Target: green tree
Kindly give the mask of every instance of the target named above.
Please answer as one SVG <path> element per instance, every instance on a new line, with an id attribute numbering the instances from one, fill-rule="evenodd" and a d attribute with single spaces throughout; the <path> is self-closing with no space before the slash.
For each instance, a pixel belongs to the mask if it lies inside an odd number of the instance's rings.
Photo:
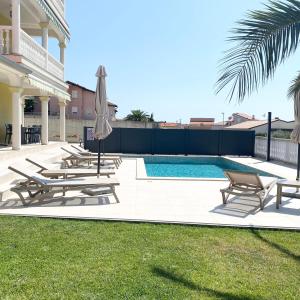
<path id="1" fill-rule="evenodd" d="M 34 111 L 34 103 L 35 105 L 34 97 L 30 97 L 32 98 L 27 98 L 25 101 L 24 108 L 24 112 L 25 112 L 29 113 Z"/>
<path id="2" fill-rule="evenodd" d="M 265 6 L 263 10 L 255 10 L 248 13 L 247 18 L 238 22 L 238 27 L 232 30 L 233 34 L 228 40 L 234 45 L 226 53 L 220 64 L 221 74 L 217 82 L 216 92 L 218 93 L 226 86 L 230 86 L 228 97 L 230 101 L 235 96 L 240 103 L 255 90 L 272 78 L 277 67 L 296 51 L 299 43 L 300 31 L 300 1 L 296 0 L 275 1 L 270 0 Z M 294 81 L 289 91 L 289 95 L 294 97 L 295 93 L 299 93 L 300 83 L 299 75 Z"/>
<path id="3" fill-rule="evenodd" d="M 148 121 L 152 122 L 154 121 L 152 113 L 150 116 L 145 112 L 141 110 L 137 109 L 138 110 L 131 110 L 131 113 L 126 116 L 125 120 L 133 121 L 148 122 Z"/>

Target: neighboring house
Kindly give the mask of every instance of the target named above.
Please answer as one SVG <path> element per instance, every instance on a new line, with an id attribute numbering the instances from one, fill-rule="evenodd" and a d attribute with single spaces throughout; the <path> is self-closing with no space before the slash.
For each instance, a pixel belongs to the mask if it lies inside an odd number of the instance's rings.
<path id="1" fill-rule="evenodd" d="M 71 97 L 71 100 L 66 107 L 66 118 L 68 119 L 91 120 L 95 120 L 96 116 L 95 111 L 95 91 L 89 89 L 85 87 L 70 81 L 65 82 L 69 85 L 68 91 Z M 49 103 L 49 115 L 59 115 L 59 105 L 57 97 L 52 97 Z M 109 120 L 116 120 L 117 105 L 108 101 L 109 115 Z M 41 110 L 40 104 L 37 101 L 34 106 L 33 114 L 39 114 Z"/>
<path id="2" fill-rule="evenodd" d="M 58 99 L 60 107 L 60 139 L 65 141 L 65 119 L 64 115 L 65 107 L 70 98 L 68 91 L 68 86 L 64 81 L 64 52 L 66 44 L 70 37 L 69 28 L 64 16 L 64 0 L 28 0 L 24 1 L 18 0 L 0 0 L 0 135 L 1 143 L 4 139 L 5 131 L 5 124 L 12 124 L 12 148 L 18 150 L 21 146 L 21 125 L 24 124 L 24 102 L 28 96 L 37 96 L 41 103 L 42 143 L 47 145 L 48 141 L 48 104 L 50 97 L 54 96 Z M 58 60 L 50 54 L 48 50 L 48 41 L 49 37 L 56 39 L 60 50 L 60 56 Z M 40 37 L 41 41 L 41 46 L 37 41 L 36 37 Z"/>
<path id="3" fill-rule="evenodd" d="M 66 81 L 69 86 L 69 92 L 71 96 L 71 101 L 67 107 L 66 114 L 68 118 L 74 118 L 86 120 L 91 120 L 96 118 L 95 109 L 95 95 L 96 95 L 95 91 L 89 89 L 85 87 L 70 81 Z M 109 116 L 109 120 L 116 120 L 116 115 L 118 106 L 112 102 L 108 101 Z"/>
<path id="4" fill-rule="evenodd" d="M 201 129 L 201 128 L 205 129 L 209 129 L 213 127 L 215 119 L 213 118 L 190 118 L 190 122 L 187 126 L 187 128 L 192 129 Z"/>
<path id="5" fill-rule="evenodd" d="M 256 134 L 266 133 L 268 129 L 268 121 L 266 120 L 251 120 L 253 121 L 248 121 L 238 124 L 226 127 L 226 129 L 237 129 L 254 130 Z M 271 125 L 271 129 L 274 130 L 292 130 L 294 126 L 294 121 L 290 122 L 282 120 L 278 118 L 276 118 L 272 120 Z"/>
<path id="6" fill-rule="evenodd" d="M 254 115 L 249 115 L 245 113 L 233 113 L 232 116 L 229 117 L 227 121 L 225 121 L 227 126 L 229 126 L 241 123 L 252 120 L 257 120 Z"/>

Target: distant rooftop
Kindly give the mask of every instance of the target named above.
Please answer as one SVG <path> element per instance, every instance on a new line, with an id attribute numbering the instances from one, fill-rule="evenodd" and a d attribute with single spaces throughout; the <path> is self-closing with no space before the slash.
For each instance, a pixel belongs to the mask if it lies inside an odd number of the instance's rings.
<path id="1" fill-rule="evenodd" d="M 179 127 L 182 125 L 179 123 L 166 122 L 162 122 L 158 124 L 160 125 L 159 126 L 163 128 L 174 128 Z"/>
<path id="2" fill-rule="evenodd" d="M 233 115 L 237 115 L 244 118 L 251 120 L 255 120 L 255 116 L 254 115 L 250 115 L 245 113 L 236 112 L 236 113 L 231 114 Z"/>
<path id="3" fill-rule="evenodd" d="M 223 121 L 225 122 L 221 121 L 218 121 L 220 122 L 215 122 L 214 125 L 217 126 L 226 126 L 228 121 Z"/>
<path id="4" fill-rule="evenodd" d="M 215 119 L 213 118 L 190 118 L 190 123 L 196 122 L 197 123 L 202 123 L 207 122 L 209 123 L 214 122 Z"/>
<path id="5" fill-rule="evenodd" d="M 247 121 L 230 126 L 229 126 L 225 128 L 234 129 L 250 129 L 263 125 L 267 124 L 269 122 L 266 120 L 250 120 L 248 121 Z M 272 120 L 272 123 L 278 121 L 280 121 L 284 122 L 289 123 L 289 122 L 282 120 L 278 118 L 276 118 Z"/>

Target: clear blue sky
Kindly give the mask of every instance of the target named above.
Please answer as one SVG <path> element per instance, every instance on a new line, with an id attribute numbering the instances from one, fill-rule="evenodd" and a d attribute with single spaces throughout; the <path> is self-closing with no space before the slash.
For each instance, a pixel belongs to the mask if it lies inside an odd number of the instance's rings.
<path id="1" fill-rule="evenodd" d="M 247 10 L 261 8 L 263 1 L 255 0 L 118 0 L 102 1 L 98 0 L 76 1 L 67 0 L 67 18 L 71 32 L 71 40 L 66 51 L 66 80 L 70 80 L 92 89 L 95 89 L 96 79 L 94 75 L 99 64 L 105 65 L 108 74 L 107 81 L 107 92 L 109 99 L 119 106 L 118 118 L 124 117 L 133 109 L 140 109 L 153 114 L 156 120 L 177 121 L 188 122 L 190 117 L 214 117 L 218 120 L 222 119 L 221 111 L 225 113 L 225 119 L 233 112 L 246 112 L 260 118 L 268 111 L 272 111 L 274 115 L 290 121 L 293 117 L 293 103 L 285 97 L 290 82 L 300 69 L 299 52 L 289 59 L 277 72 L 274 79 L 240 105 L 226 101 L 226 93 L 214 95 L 214 85 L 218 76 L 218 62 L 228 45 L 225 41 L 236 21 L 244 16 Z"/>

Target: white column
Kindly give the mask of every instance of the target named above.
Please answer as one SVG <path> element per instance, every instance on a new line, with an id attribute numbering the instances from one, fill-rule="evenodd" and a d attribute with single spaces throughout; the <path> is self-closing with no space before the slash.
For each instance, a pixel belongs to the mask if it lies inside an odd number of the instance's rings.
<path id="1" fill-rule="evenodd" d="M 41 96 L 39 98 L 41 102 L 41 118 L 42 124 L 41 137 L 41 141 L 43 145 L 47 145 L 48 143 L 48 105 L 49 97 L 47 96 Z"/>
<path id="2" fill-rule="evenodd" d="M 25 105 L 25 97 L 21 97 L 21 123 L 23 127 L 25 123 L 24 113 Z"/>
<path id="3" fill-rule="evenodd" d="M 21 98 L 22 88 L 16 87 L 10 87 L 10 89 L 12 93 L 12 149 L 15 150 L 19 150 L 21 147 Z"/>
<path id="4" fill-rule="evenodd" d="M 65 141 L 65 111 L 66 103 L 63 99 L 62 101 L 59 101 L 60 111 L 60 141 Z"/>
<path id="5" fill-rule="evenodd" d="M 49 22 L 42 22 L 41 21 L 40 26 L 42 29 L 42 47 L 46 49 L 48 52 L 48 30 Z"/>
<path id="6" fill-rule="evenodd" d="M 20 54 L 20 34 L 21 30 L 20 19 L 20 0 L 12 0 L 12 52 L 15 54 Z"/>
<path id="7" fill-rule="evenodd" d="M 66 46 L 65 42 L 59 42 L 60 52 L 60 61 L 64 66 L 65 60 L 65 50 Z"/>

